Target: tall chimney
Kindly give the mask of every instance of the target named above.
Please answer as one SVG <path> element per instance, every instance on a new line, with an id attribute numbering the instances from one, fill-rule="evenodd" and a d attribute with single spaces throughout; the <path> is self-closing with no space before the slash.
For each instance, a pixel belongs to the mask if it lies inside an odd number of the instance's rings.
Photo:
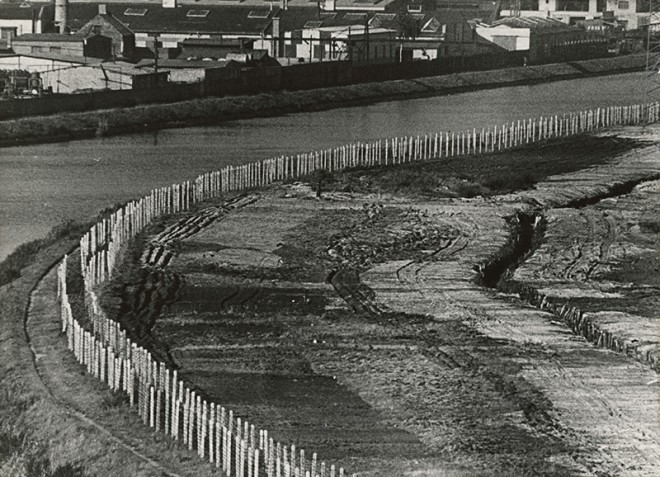
<path id="1" fill-rule="evenodd" d="M 58 27 L 60 34 L 66 33 L 67 27 L 68 0 L 55 0 L 55 23 Z"/>
<path id="2" fill-rule="evenodd" d="M 280 29 L 280 18 L 276 16 L 272 20 L 272 37 L 271 56 L 274 58 L 279 57 Z"/>

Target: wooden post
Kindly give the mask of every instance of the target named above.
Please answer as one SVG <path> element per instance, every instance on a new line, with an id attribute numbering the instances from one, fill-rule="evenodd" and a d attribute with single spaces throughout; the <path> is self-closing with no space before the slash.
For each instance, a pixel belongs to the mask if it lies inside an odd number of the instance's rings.
<path id="1" fill-rule="evenodd" d="M 155 426 L 155 393 L 154 386 L 149 386 L 149 426 L 152 428 L 156 427 Z"/>

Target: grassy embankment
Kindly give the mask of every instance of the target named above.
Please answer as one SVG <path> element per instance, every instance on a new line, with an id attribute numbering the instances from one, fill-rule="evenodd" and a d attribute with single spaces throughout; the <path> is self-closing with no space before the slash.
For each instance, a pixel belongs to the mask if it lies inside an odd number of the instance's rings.
<path id="1" fill-rule="evenodd" d="M 382 101 L 451 94 L 472 90 L 545 82 L 579 77 L 620 73 L 638 70 L 643 67 L 644 59 L 637 54 L 627 57 L 607 58 L 562 64 L 462 73 L 433 77 L 331 87 L 302 91 L 285 91 L 264 93 L 256 95 L 198 99 L 167 104 L 155 104 L 78 113 L 65 113 L 40 117 L 27 117 L 14 120 L 0 121 L 0 147 L 37 142 L 50 142 L 97 136 L 131 133 L 136 131 L 205 124 L 264 116 L 273 116 L 304 111 L 311 111 L 366 104 Z"/>
<path id="2" fill-rule="evenodd" d="M 323 191 L 332 191 L 370 193 L 390 193 L 428 199 L 443 197 L 469 197 L 498 195 L 533 188 L 535 184 L 551 175 L 575 171 L 603 163 L 617 153 L 633 148 L 638 142 L 634 140 L 606 137 L 582 136 L 584 137 L 556 140 L 501 153 L 414 162 L 400 166 L 387 166 L 375 168 L 358 167 L 332 173 L 320 172 L 306 179 L 317 182 L 320 178 Z"/>
<path id="3" fill-rule="evenodd" d="M 34 359 L 23 323 L 30 303 L 31 292 L 47 271 L 59 261 L 63 255 L 72 251 L 77 245 L 81 236 L 93 223 L 77 223 L 69 221 L 56 226 L 43 238 L 23 244 L 10 254 L 0 265 L 0 410 L 0 476 L 22 477 L 73 476 L 83 475 L 82 467 L 76 464 L 79 460 L 79 454 L 75 449 L 75 442 L 65 443 L 74 436 L 84 435 L 79 422 L 60 408 L 40 379 L 34 364 Z M 60 451 L 54 460 L 53 443 Z M 99 217 L 111 210 L 107 208 Z"/>
<path id="4" fill-rule="evenodd" d="M 54 230 L 45 238 L 21 246 L 0 265 L 3 286 L 0 291 L 0 410 L 0 475 L 15 476 L 73 476 L 80 475 L 79 469 L 71 464 L 62 464 L 53 468 L 50 457 L 49 440 L 65 435 L 71 430 L 62 414 L 50 399 L 33 366 L 33 359 L 23 328 L 23 321 L 29 302 L 30 292 L 46 271 L 75 246 L 84 227 L 73 224 L 65 224 Z M 60 456 L 59 461 L 66 461 L 66 456 Z"/>

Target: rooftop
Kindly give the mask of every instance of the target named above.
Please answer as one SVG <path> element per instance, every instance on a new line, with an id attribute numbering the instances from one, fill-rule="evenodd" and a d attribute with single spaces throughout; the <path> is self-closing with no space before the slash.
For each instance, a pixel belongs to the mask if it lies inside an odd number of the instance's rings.
<path id="1" fill-rule="evenodd" d="M 220 6 L 184 6 L 173 8 L 163 8 L 162 4 L 128 3 L 113 3 L 107 5 L 107 12 L 132 32 L 177 33 L 247 33 L 258 34 L 268 27 L 278 8 L 271 10 L 268 3 L 261 0 L 258 8 L 253 6 L 235 6 L 228 9 L 226 5 Z M 71 3 L 69 7 L 68 22 L 72 30 L 78 30 L 98 13 L 98 5 L 91 3 Z"/>
<path id="2" fill-rule="evenodd" d="M 58 42 L 80 42 L 84 41 L 86 37 L 84 35 L 72 34 L 46 33 L 40 34 L 23 34 L 16 37 L 12 39 L 12 42 L 31 41 Z"/>
<path id="3" fill-rule="evenodd" d="M 574 28 L 556 19 L 539 17 L 507 17 L 493 22 L 491 26 L 507 26 L 511 28 L 529 28 L 535 30 L 574 30 Z"/>
<path id="4" fill-rule="evenodd" d="M 50 7 L 50 9 L 54 11 L 52 3 L 46 2 L 40 2 L 36 3 L 32 2 L 25 2 L 11 3 L 0 1 L 0 18 L 10 20 L 31 20 L 40 12 L 45 8 Z"/>

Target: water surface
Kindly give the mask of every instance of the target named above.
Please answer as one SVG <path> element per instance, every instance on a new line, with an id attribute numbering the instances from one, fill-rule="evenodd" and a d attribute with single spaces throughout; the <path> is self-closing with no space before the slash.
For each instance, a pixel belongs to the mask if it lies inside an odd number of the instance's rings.
<path id="1" fill-rule="evenodd" d="M 63 143 L 0 148 L 0 260 L 21 243 L 44 236 L 50 228 L 65 220 L 91 218 L 99 209 L 143 195 L 153 188 L 190 179 L 203 172 L 275 156 L 335 146 L 350 142 L 445 131 L 457 131 L 498 125 L 515 120 L 606 106 L 647 102 L 643 72 L 478 91 L 447 96 L 388 102 L 365 106 L 283 116 L 235 121 L 213 126 L 175 129 L 98 139 L 80 140 Z"/>

